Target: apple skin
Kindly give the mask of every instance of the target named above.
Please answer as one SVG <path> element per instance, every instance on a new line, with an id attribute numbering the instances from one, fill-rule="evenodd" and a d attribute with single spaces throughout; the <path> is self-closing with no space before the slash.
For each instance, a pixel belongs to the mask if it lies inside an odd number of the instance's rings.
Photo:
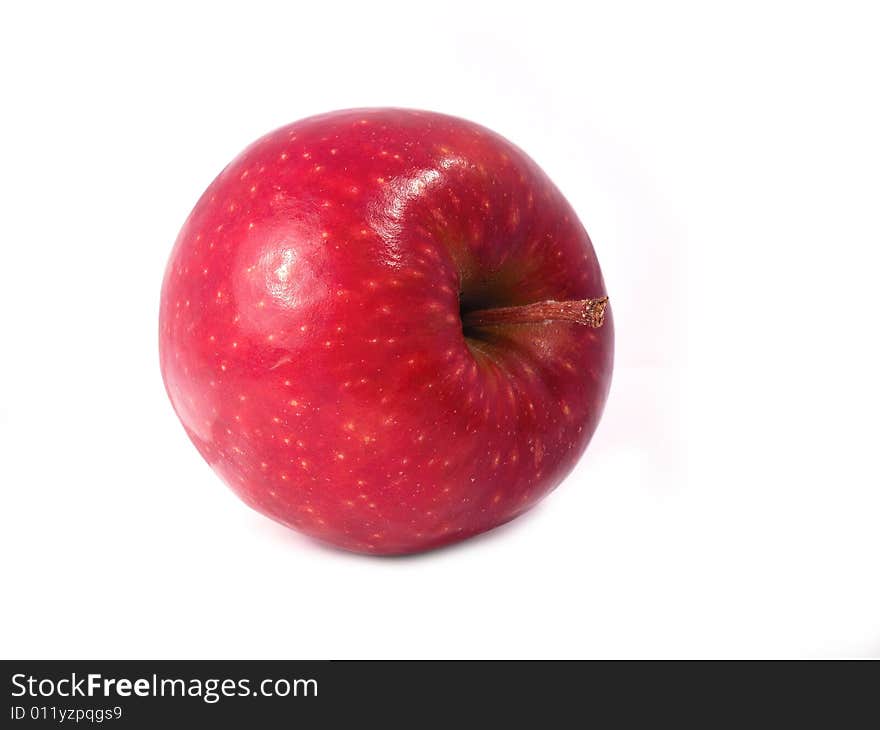
<path id="1" fill-rule="evenodd" d="M 565 321 L 501 325 L 463 332 L 461 311 L 605 296 L 604 282 L 590 239 L 567 201 L 534 161 L 504 138 L 476 124 L 441 114 L 402 109 L 378 108 L 339 111 L 302 120 L 263 136 L 229 164 L 206 190 L 183 226 L 168 263 L 161 294 L 160 362 L 167 393 L 192 442 L 222 479 L 251 507 L 291 528 L 350 551 L 385 555 L 417 552 L 464 539 L 514 519 L 554 489 L 576 464 L 597 426 L 609 388 L 614 353 L 611 312 L 598 330 Z"/>

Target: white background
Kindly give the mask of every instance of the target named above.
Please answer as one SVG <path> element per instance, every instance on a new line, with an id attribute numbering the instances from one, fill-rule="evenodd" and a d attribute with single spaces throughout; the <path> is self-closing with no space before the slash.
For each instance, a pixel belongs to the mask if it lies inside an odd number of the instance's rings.
<path id="1" fill-rule="evenodd" d="M 6 658 L 677 657 L 880 656 L 880 479 L 878 475 L 878 269 L 880 265 L 880 140 L 878 24 L 867 3 L 582 3 L 372 2 L 146 4 L 138 11 L 123 3 L 5 4 L 0 12 L 0 202 L 0 493 L 0 655 Z M 588 453 L 565 484 L 533 512 L 510 525 L 457 547 L 406 559 L 364 558 L 320 547 L 250 511 L 223 486 L 189 444 L 164 394 L 157 362 L 157 310 L 162 271 L 178 229 L 206 184 L 248 142 L 278 125 L 335 107 L 406 105 L 462 115 L 495 129 L 531 153 L 569 197 L 594 239 L 615 306 L 618 361 L 608 408 Z"/>

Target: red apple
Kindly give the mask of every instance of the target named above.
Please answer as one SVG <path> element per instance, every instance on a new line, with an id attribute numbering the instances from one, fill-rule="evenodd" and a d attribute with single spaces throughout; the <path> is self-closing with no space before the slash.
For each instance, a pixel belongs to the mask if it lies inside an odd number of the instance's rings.
<path id="1" fill-rule="evenodd" d="M 560 483 L 584 451 L 602 412 L 611 377 L 614 337 L 610 317 L 603 319 L 605 288 L 590 239 L 567 201 L 539 167 L 517 147 L 484 127 L 446 115 L 399 109 L 359 109 L 316 116 L 279 129 L 256 141 L 222 171 L 200 199 L 178 235 L 163 282 L 160 321 L 160 365 L 169 397 L 191 440 L 211 466 L 248 505 L 285 525 L 348 550 L 376 554 L 412 553 L 457 541 L 495 527 L 526 511 Z"/>

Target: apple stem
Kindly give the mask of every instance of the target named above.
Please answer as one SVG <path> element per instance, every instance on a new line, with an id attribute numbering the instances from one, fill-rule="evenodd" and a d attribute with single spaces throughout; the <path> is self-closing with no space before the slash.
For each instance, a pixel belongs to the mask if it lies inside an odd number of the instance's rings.
<path id="1" fill-rule="evenodd" d="M 605 312 L 608 302 L 608 296 L 598 298 L 566 301 L 546 301 L 518 306 L 479 310 L 465 313 L 462 318 L 464 327 L 477 327 L 493 325 L 536 323 L 551 321 L 564 321 L 576 323 L 593 328 L 598 328 L 603 325 Z"/>

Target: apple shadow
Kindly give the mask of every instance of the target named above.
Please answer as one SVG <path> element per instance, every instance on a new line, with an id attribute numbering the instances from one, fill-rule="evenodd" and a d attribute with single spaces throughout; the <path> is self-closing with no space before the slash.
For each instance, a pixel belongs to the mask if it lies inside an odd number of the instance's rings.
<path id="1" fill-rule="evenodd" d="M 271 530 L 280 542 L 299 549 L 306 548 L 341 558 L 367 561 L 400 562 L 420 561 L 469 550 L 505 537 L 509 537 L 509 533 L 520 529 L 536 517 L 544 505 L 538 504 L 505 522 L 494 527 L 461 540 L 414 553 L 386 555 L 353 552 L 298 532 L 270 519 L 255 514 L 254 529 Z"/>

